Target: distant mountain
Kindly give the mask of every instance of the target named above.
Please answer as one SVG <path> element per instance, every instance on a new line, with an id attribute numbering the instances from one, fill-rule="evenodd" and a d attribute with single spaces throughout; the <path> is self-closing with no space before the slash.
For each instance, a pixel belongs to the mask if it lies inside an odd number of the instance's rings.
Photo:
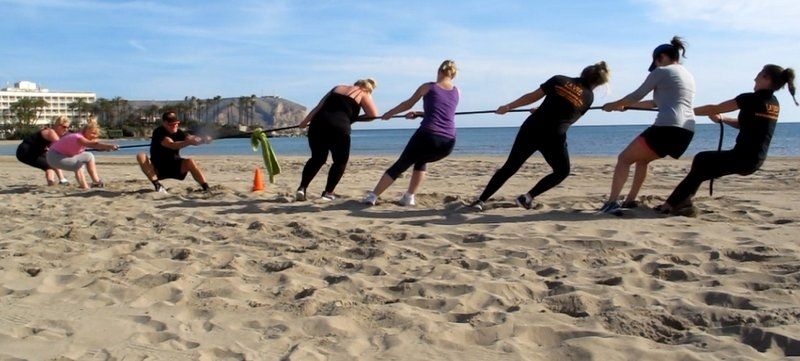
<path id="1" fill-rule="evenodd" d="M 175 111 L 187 118 L 195 120 L 201 123 L 213 123 L 221 125 L 234 125 L 257 126 L 268 129 L 298 125 L 306 115 L 306 107 L 294 102 L 275 96 L 222 98 L 217 101 L 204 99 L 189 99 L 169 101 L 151 100 L 128 100 L 128 105 L 135 109 L 142 110 L 155 106 L 161 108 L 174 105 Z"/>

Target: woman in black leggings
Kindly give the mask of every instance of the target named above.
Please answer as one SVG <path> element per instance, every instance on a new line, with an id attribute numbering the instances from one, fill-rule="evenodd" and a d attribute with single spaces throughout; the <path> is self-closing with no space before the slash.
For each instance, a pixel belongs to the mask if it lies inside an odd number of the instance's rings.
<path id="1" fill-rule="evenodd" d="M 754 92 L 741 94 L 735 98 L 716 105 L 707 105 L 694 109 L 695 115 L 708 115 L 712 121 L 726 124 L 739 129 L 734 148 L 726 151 L 709 151 L 698 153 L 693 160 L 690 172 L 675 189 L 664 204 L 655 209 L 659 211 L 676 215 L 695 216 L 697 211 L 692 202 L 692 198 L 704 181 L 731 174 L 748 175 L 758 170 L 765 160 L 778 118 L 780 106 L 773 93 L 788 84 L 788 89 L 793 98 L 795 97 L 794 72 L 791 68 L 784 69 L 779 66 L 770 64 L 763 67 L 754 80 Z M 725 117 L 720 114 L 739 110 L 738 118 Z"/>
<path id="2" fill-rule="evenodd" d="M 333 161 L 328 176 L 325 190 L 322 194 L 322 200 L 335 200 L 334 190 L 343 175 L 349 159 L 351 124 L 357 121 L 371 121 L 377 117 L 378 112 L 371 95 L 377 83 L 372 79 L 365 79 L 356 81 L 353 86 L 343 85 L 337 86 L 325 95 L 320 102 L 306 117 L 299 125 L 301 129 L 309 126 L 308 140 L 311 151 L 311 157 L 307 162 L 303 170 L 301 182 L 297 190 L 295 200 L 300 201 L 306 200 L 306 190 L 310 183 L 327 160 L 330 151 Z M 359 118 L 359 112 L 363 107 L 365 114 Z"/>
<path id="3" fill-rule="evenodd" d="M 470 206 L 483 211 L 486 202 L 527 160 L 535 151 L 540 151 L 546 161 L 554 171 L 540 180 L 530 191 L 517 197 L 516 201 L 518 205 L 527 209 L 532 208 L 533 198 L 558 185 L 569 175 L 570 164 L 566 140 L 566 133 L 570 125 L 577 121 L 590 107 L 593 101 L 593 89 L 609 80 L 609 71 L 605 61 L 583 68 L 580 78 L 574 78 L 558 75 L 549 79 L 533 92 L 524 95 L 511 103 L 499 107 L 495 113 L 504 114 L 514 108 L 534 103 L 543 98 L 541 106 L 533 110 L 531 114 L 521 126 L 506 162 L 493 176 L 482 193 Z"/>

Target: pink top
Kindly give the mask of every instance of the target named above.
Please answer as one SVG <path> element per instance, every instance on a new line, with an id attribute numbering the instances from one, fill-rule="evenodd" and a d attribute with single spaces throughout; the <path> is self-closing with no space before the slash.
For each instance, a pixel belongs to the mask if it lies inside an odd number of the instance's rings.
<path id="1" fill-rule="evenodd" d="M 85 151 L 85 146 L 80 145 L 79 140 L 81 138 L 85 139 L 82 133 L 78 132 L 79 133 L 70 133 L 62 137 L 56 142 L 51 145 L 49 149 L 57 152 L 63 155 L 70 157 L 77 155 Z"/>

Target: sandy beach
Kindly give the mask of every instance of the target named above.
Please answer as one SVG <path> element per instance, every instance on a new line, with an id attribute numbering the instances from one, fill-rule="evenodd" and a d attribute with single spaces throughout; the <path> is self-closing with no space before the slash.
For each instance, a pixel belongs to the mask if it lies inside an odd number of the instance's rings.
<path id="1" fill-rule="evenodd" d="M 251 192 L 254 167 L 260 165 L 260 156 L 196 157 L 214 191 L 206 195 L 192 180 L 163 182 L 171 194 L 154 193 L 132 158 L 99 153 L 99 171 L 107 185 L 105 189 L 81 190 L 73 186 L 46 188 L 43 173 L 8 156 L 0 157 L 0 329 L 0 360 L 522 360 L 778 360 L 800 355 L 800 188 L 798 158 L 772 158 L 752 177 L 729 176 L 716 181 L 712 198 L 704 184 L 695 201 L 701 212 L 697 218 L 661 216 L 649 208 L 661 203 L 687 171 L 691 159 L 655 161 L 642 192 L 643 206 L 620 217 L 593 214 L 608 192 L 615 158 L 573 158 L 572 175 L 557 188 L 539 197 L 537 210 L 518 209 L 512 200 L 550 170 L 540 157 L 534 158 L 497 193 L 484 213 L 465 209 L 505 158 L 450 158 L 430 166 L 415 208 L 395 204 L 409 182 L 406 173 L 373 208 L 358 203 L 394 159 L 353 157 L 337 191 L 342 197 L 329 203 L 319 199 L 328 169 L 325 165 L 309 189 L 309 202 L 292 202 L 305 157 L 280 157 L 283 173 L 262 192 Z"/>

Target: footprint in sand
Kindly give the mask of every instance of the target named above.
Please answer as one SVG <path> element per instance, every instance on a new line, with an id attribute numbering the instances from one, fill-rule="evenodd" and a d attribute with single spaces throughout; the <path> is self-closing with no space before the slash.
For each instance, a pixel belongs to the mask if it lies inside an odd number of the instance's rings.
<path id="1" fill-rule="evenodd" d="M 173 333 L 167 332 L 147 332 L 145 333 L 136 333 L 131 336 L 130 340 L 140 344 L 156 346 L 160 348 L 168 350 L 184 351 L 197 348 L 200 344 L 196 342 L 185 340 Z"/>

